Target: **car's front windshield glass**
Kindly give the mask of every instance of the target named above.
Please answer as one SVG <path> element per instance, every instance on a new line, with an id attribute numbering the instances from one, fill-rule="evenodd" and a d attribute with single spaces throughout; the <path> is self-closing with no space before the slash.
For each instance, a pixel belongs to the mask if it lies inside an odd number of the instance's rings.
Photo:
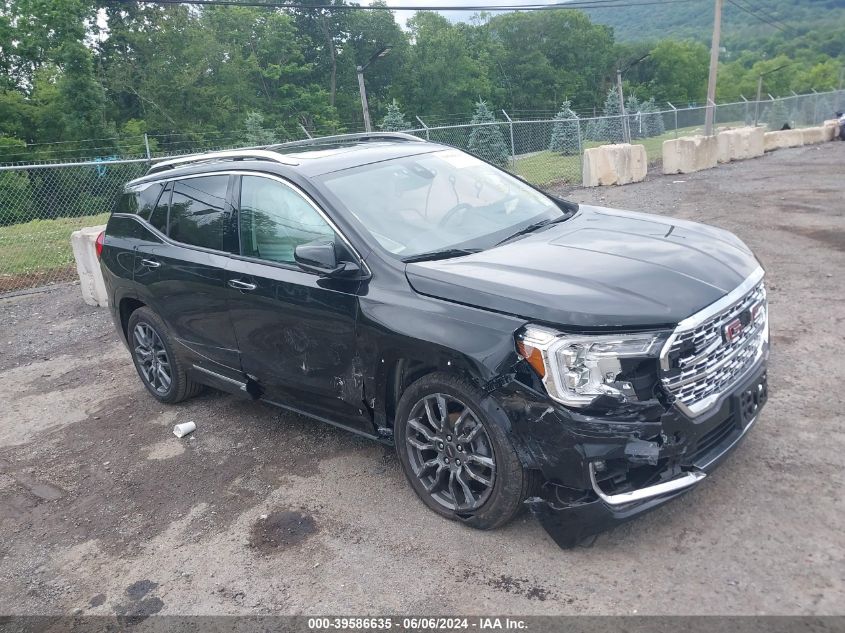
<path id="1" fill-rule="evenodd" d="M 464 152 L 449 149 L 430 153 L 414 155 L 366 165 L 325 175 L 320 179 L 331 195 L 355 216 L 384 249 L 402 259 L 452 249 L 485 249 L 529 225 L 558 218 L 564 213 L 555 202 L 518 179 Z"/>

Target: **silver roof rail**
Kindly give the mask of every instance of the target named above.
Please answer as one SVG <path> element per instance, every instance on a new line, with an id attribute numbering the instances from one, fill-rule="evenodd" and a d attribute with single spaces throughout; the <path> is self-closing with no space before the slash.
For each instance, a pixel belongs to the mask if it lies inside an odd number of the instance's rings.
<path id="1" fill-rule="evenodd" d="M 343 141 L 396 141 L 425 142 L 426 140 L 408 133 L 398 132 L 365 132 L 363 133 L 354 133 L 326 136 L 287 142 L 268 146 L 268 149 L 285 149 L 295 147 L 305 147 Z"/>
<path id="2" fill-rule="evenodd" d="M 240 160 L 249 159 L 266 160 L 288 165 L 299 165 L 297 161 L 276 150 L 297 147 L 306 147 L 349 140 L 366 141 L 398 141 L 425 142 L 425 140 L 410 134 L 399 132 L 376 132 L 374 133 L 357 133 L 327 136 L 270 145 L 257 148 L 246 148 L 194 154 L 179 157 L 156 162 L 147 170 L 147 175 L 158 173 L 168 169 L 190 164 L 197 164 L 227 160 Z"/>
<path id="3" fill-rule="evenodd" d="M 150 167 L 147 174 L 154 174 L 172 168 L 184 165 L 229 160 L 247 159 L 266 160 L 288 165 L 298 165 L 297 161 L 271 150 L 265 149 L 255 149 L 249 148 L 194 154 L 157 162 Z"/>

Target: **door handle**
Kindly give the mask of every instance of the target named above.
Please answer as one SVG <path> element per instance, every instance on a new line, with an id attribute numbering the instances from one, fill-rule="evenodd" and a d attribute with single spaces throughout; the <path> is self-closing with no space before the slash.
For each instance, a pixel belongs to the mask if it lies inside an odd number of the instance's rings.
<path id="1" fill-rule="evenodd" d="M 255 290 L 258 286 L 256 284 L 250 283 L 235 279 L 231 279 L 228 281 L 228 285 L 233 288 L 238 290 L 249 291 Z"/>
<path id="2" fill-rule="evenodd" d="M 155 260 L 147 259 L 142 259 L 141 262 L 142 265 L 149 268 L 159 268 L 161 265 L 161 263 Z"/>

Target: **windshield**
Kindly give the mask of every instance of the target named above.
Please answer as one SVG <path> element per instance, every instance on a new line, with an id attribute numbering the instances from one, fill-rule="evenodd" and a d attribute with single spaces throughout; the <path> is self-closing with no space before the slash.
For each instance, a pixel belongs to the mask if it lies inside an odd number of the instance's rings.
<path id="1" fill-rule="evenodd" d="M 471 250 L 488 248 L 529 225 L 562 216 L 563 212 L 554 201 L 509 174 L 459 150 L 445 150 L 436 152 L 399 158 L 329 174 L 322 177 L 322 183 L 364 226 L 384 249 L 404 259 L 427 253 L 457 249 Z"/>

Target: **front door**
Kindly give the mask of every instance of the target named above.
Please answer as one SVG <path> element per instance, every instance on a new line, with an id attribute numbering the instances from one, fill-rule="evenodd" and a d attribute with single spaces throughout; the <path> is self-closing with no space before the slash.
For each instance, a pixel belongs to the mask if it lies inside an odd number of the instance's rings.
<path id="1" fill-rule="evenodd" d="M 189 364 L 229 376 L 240 375 L 237 346 L 228 310 L 224 271 L 229 258 L 225 251 L 226 231 L 231 231 L 232 207 L 226 203 L 230 176 L 223 174 L 181 179 L 169 183 L 148 222 L 169 240 L 148 230 L 149 238 L 138 245 L 135 258 L 135 278 L 140 299 L 149 305 L 165 322 L 181 347 L 179 352 Z"/>
<path id="2" fill-rule="evenodd" d="M 320 239 L 339 239 L 312 201 L 296 188 L 279 177 L 244 175 L 235 191 L 235 199 L 239 200 L 238 221 L 240 240 L 240 256 L 231 257 L 226 273 L 230 308 L 244 372 L 256 379 L 264 390 L 264 397 L 283 405 L 308 412 L 368 433 L 373 431 L 363 389 L 363 374 L 356 343 L 356 322 L 359 282 L 331 280 L 302 270 L 293 262 L 296 245 Z"/>

